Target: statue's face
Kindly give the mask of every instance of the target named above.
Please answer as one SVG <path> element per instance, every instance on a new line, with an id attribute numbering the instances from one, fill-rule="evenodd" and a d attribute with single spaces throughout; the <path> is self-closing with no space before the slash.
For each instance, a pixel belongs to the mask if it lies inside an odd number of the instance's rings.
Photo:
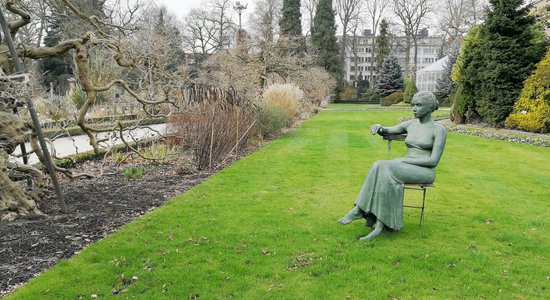
<path id="1" fill-rule="evenodd" d="M 2 112 L 0 112 L 0 149 L 6 151 L 7 153 L 11 153 L 15 150 L 16 146 L 24 141 L 25 126 L 23 121 L 17 116 L 13 114 Z"/>
<path id="2" fill-rule="evenodd" d="M 414 117 L 417 118 L 421 118 L 433 112 L 433 104 L 428 100 L 424 98 L 415 96 L 412 100 L 413 109 Z"/>

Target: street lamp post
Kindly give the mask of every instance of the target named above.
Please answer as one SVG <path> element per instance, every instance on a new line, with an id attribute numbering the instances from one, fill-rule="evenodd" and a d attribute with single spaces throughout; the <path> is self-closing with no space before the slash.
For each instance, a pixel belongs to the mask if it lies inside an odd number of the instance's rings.
<path id="1" fill-rule="evenodd" d="M 243 5 L 238 1 L 236 1 L 235 5 L 232 7 L 238 12 L 239 18 L 239 31 L 241 28 L 241 17 L 242 11 L 246 9 L 247 8 L 247 4 Z"/>

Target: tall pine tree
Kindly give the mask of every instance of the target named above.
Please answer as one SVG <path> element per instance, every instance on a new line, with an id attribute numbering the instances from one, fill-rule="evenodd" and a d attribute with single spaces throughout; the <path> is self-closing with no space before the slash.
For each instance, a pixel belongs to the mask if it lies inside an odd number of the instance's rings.
<path id="1" fill-rule="evenodd" d="M 332 7 L 333 0 L 319 0 L 313 22 L 312 33 L 312 40 L 313 50 L 317 58 L 316 60 L 318 65 L 324 68 L 341 84 L 342 72 L 342 63 L 339 52 L 336 36 L 335 13 Z"/>
<path id="2" fill-rule="evenodd" d="M 390 44 L 388 35 L 388 31 L 389 23 L 383 18 L 380 24 L 380 30 L 379 34 L 376 38 L 376 44 L 375 42 L 376 47 L 375 51 L 376 55 L 375 57 L 376 65 L 376 70 L 381 70 L 383 62 L 390 52 Z"/>
<path id="3" fill-rule="evenodd" d="M 535 65 L 543 57 L 545 47 L 542 31 L 536 26 L 534 17 L 528 15 L 531 6 L 524 6 L 524 0 L 490 0 L 490 7 L 486 22 L 480 26 L 478 47 L 472 47 L 468 56 L 470 60 L 465 62 L 459 79 L 464 82 L 463 97 L 474 114 L 478 114 L 484 122 L 499 126 L 512 111 L 515 102 L 521 91 L 523 83 L 533 70 Z"/>
<path id="4" fill-rule="evenodd" d="M 283 0 L 282 15 L 281 19 L 279 20 L 280 36 L 278 43 L 283 51 L 292 54 L 299 54 L 305 52 L 305 41 L 302 35 L 301 17 L 300 6 L 301 8 L 300 0 Z"/>
<path id="5" fill-rule="evenodd" d="M 280 34 L 288 36 L 302 36 L 301 16 L 300 7 L 301 7 L 300 0 L 283 0 L 282 15 L 281 19 L 279 20 Z"/>

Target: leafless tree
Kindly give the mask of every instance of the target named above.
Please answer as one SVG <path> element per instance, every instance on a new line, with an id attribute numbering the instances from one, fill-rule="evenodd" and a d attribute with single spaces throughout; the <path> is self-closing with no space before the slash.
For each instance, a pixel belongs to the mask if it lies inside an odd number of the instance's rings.
<path id="1" fill-rule="evenodd" d="M 33 15 L 18 1 L 7 1 L 3 4 L 10 17 L 9 29 L 14 39 L 20 43 L 17 48 L 18 56 L 32 61 L 69 52 L 73 55 L 78 84 L 85 92 L 83 104 L 77 112 L 75 117 L 76 123 L 88 137 L 90 144 L 97 153 L 103 140 L 97 134 L 122 129 L 122 124 L 118 122 L 111 128 L 96 127 L 88 122 L 88 114 L 96 102 L 99 93 L 106 92 L 115 86 L 122 90 L 148 113 L 158 113 L 158 106 L 174 101 L 167 97 L 157 80 L 173 84 L 163 73 L 178 74 L 176 70 L 169 68 L 171 47 L 167 41 L 173 38 L 166 32 L 159 32 L 157 27 L 147 26 L 146 14 L 155 15 L 155 11 L 150 11 L 150 6 L 140 5 L 139 0 L 123 2 L 113 1 L 121 5 L 111 7 L 107 14 L 100 17 L 84 13 L 69 0 L 49 0 L 46 12 L 62 21 L 68 20 L 80 25 L 66 35 L 75 37 L 65 39 L 55 46 L 47 47 L 38 45 L 31 39 L 26 40 L 17 38 L 22 29 L 32 23 Z M 12 75 L 13 62 L 8 51 L 0 51 L 0 66 L 3 73 L 0 78 L 4 83 L 0 88 L 0 109 L 4 114 L 9 113 L 10 126 L 18 131 L 5 130 L 6 126 L 1 125 L 0 140 L 9 141 L 6 146 L 1 146 L 0 161 L 1 176 L 0 218 L 12 219 L 16 215 L 21 215 L 31 212 L 38 213 L 30 195 L 24 192 L 5 175 L 9 170 L 18 170 L 32 175 L 42 181 L 39 170 L 31 166 L 6 163 L 7 154 L 13 153 L 13 146 L 21 141 L 21 118 L 10 112 L 19 105 L 18 101 L 27 97 L 35 98 L 40 96 L 26 84 L 26 79 L 20 82 L 15 79 L 24 75 Z M 101 68 L 95 69 L 93 60 L 99 52 L 108 54 L 100 57 L 111 59 L 106 65 L 116 68 L 129 68 L 128 76 L 116 77 L 123 73 L 112 72 L 117 76 L 106 75 Z M 44 163 L 44 156 L 35 138 L 31 133 L 30 137 L 33 150 L 40 160 Z M 131 77 L 132 72 L 147 72 L 147 76 Z M 69 171 L 56 167 L 70 177 L 77 176 Z M 0 48 L 7 49 L 6 39 L 2 38 Z M 85 27 L 90 31 L 84 32 L 78 30 Z M 10 197 L 3 195 L 8 190 Z M 24 43 L 31 40 L 31 44 Z"/>
<path id="2" fill-rule="evenodd" d="M 340 45 L 340 50 L 341 56 L 343 61 L 346 61 L 347 38 L 350 33 L 350 23 L 354 20 L 360 18 L 360 16 L 362 1 L 360 0 L 336 0 L 335 4 L 338 17 L 342 25 L 342 37 Z M 345 72 L 342 73 L 345 74 Z"/>
<path id="3" fill-rule="evenodd" d="M 441 57 L 445 55 L 446 51 L 457 45 L 460 41 L 462 36 L 473 26 L 482 22 L 485 15 L 485 5 L 487 4 L 487 0 L 446 0 L 442 4 L 435 9 L 435 11 L 439 17 L 436 29 L 442 36 L 439 54 Z"/>
<path id="4" fill-rule="evenodd" d="M 380 22 L 385 15 L 390 0 L 370 0 L 367 1 L 364 9 L 369 17 L 372 30 L 371 43 L 372 48 L 371 57 L 371 63 L 369 77 L 370 86 L 374 86 L 374 71 L 375 59 L 376 39 L 376 35 L 378 30 L 378 26 Z"/>
<path id="5" fill-rule="evenodd" d="M 307 31 L 306 35 L 310 35 L 312 31 L 313 24 L 313 20 L 315 13 L 319 0 L 303 0 L 302 3 L 302 9 L 304 10 L 305 14 L 303 13 L 301 14 L 306 16 L 303 19 L 303 21 L 308 23 L 307 24 L 308 32 Z"/>
<path id="6" fill-rule="evenodd" d="M 393 11 L 399 19 L 402 30 L 405 36 L 405 72 L 410 75 L 413 80 L 416 81 L 417 55 L 419 33 L 426 21 L 428 14 L 433 8 L 433 4 L 432 0 L 393 0 Z M 411 50 L 414 51 L 413 57 L 414 61 L 412 70 L 411 71 L 410 62 Z"/>
<path id="7" fill-rule="evenodd" d="M 359 46 L 360 38 L 359 38 L 362 34 L 361 27 L 363 23 L 361 18 L 356 18 L 350 22 L 350 28 L 351 40 L 347 48 L 348 48 L 346 52 L 350 54 L 350 59 L 344 61 L 348 61 L 353 64 L 353 70 L 355 70 L 355 74 L 357 75 L 358 66 L 359 62 Z M 359 78 L 355 76 L 356 80 L 361 80 L 364 78 Z M 348 66 L 344 64 L 344 68 L 348 68 Z M 346 72 L 344 72 L 345 77 Z"/>
<path id="8" fill-rule="evenodd" d="M 210 54 L 217 50 L 219 45 L 215 37 L 217 30 L 215 24 L 211 20 L 209 12 L 203 9 L 195 8 L 188 13 L 185 19 L 185 24 L 183 30 L 183 40 L 185 49 L 192 52 L 194 56 L 194 61 L 197 66 Z"/>
<path id="9" fill-rule="evenodd" d="M 273 43 L 278 34 L 279 27 L 278 23 L 281 16 L 282 0 L 261 0 L 255 3 L 254 12 L 250 15 L 249 22 L 250 26 L 248 26 L 254 38 L 260 43 Z"/>
<path id="10" fill-rule="evenodd" d="M 217 49 L 226 49 L 230 48 L 232 42 L 236 32 L 237 28 L 235 24 L 232 20 L 233 6 L 232 0 L 210 0 L 211 14 L 210 21 L 215 24 L 215 27 L 217 31 L 215 35 L 214 34 L 214 39 L 217 45 Z"/>

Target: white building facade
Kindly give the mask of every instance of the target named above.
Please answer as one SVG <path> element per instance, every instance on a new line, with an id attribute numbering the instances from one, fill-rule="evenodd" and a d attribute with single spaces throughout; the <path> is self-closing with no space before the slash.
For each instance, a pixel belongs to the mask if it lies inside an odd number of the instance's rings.
<path id="1" fill-rule="evenodd" d="M 377 73 L 375 61 L 371 67 L 371 62 L 376 55 L 373 45 L 373 36 L 369 30 L 365 30 L 363 36 L 347 36 L 346 58 L 344 63 L 345 71 L 345 80 L 350 83 L 365 79 L 371 81 L 370 76 L 371 68 L 373 69 L 373 76 L 376 80 Z M 423 30 L 418 37 L 417 64 L 417 71 L 433 63 L 438 60 L 438 56 L 441 45 L 441 37 L 437 36 L 428 36 L 427 30 Z M 389 36 L 390 41 L 391 55 L 396 56 L 403 69 L 405 65 L 405 37 Z M 409 63 L 411 70 L 414 68 L 414 46 L 411 44 Z M 338 36 L 340 43 L 343 37 Z"/>

